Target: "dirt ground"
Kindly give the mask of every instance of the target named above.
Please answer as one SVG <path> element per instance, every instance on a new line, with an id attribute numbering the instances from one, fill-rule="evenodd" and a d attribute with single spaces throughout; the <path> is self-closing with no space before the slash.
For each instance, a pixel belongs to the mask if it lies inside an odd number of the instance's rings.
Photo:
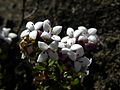
<path id="1" fill-rule="evenodd" d="M 88 27 L 86 28 L 94 27 L 98 29 L 98 34 L 103 44 L 103 48 L 96 53 L 93 54 L 93 62 L 89 69 L 90 69 L 90 75 L 86 77 L 83 83 L 83 90 L 120 90 L 120 11 L 119 7 L 120 5 L 120 1 L 118 0 L 0 0 L 0 27 L 4 27 L 4 26 L 12 28 L 13 32 L 17 33 L 19 34 L 25 27 L 25 25 L 27 21 L 31 21 L 35 22 L 41 20 L 49 19 L 54 27 L 54 25 L 61 25 L 63 26 L 63 30 L 61 34 L 63 37 L 67 27 L 72 27 L 77 30 L 77 27 L 82 25 L 83 26 Z M 3 85 L 7 87 L 14 86 L 14 82 L 10 83 L 13 79 L 7 79 L 6 83 Z M 9 76 L 9 78 L 14 78 L 14 76 Z"/>

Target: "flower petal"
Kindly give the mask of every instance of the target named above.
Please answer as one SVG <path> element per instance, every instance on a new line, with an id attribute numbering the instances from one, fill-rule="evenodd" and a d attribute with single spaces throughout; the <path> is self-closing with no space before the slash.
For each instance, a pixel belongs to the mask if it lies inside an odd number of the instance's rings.
<path id="1" fill-rule="evenodd" d="M 48 21 L 49 20 L 45 20 L 43 23 L 43 30 L 47 32 L 49 32 L 51 29 L 51 27 Z"/>
<path id="2" fill-rule="evenodd" d="M 69 38 L 69 36 L 65 36 L 67 37 L 63 37 L 61 40 L 61 42 L 66 43 L 67 43 L 67 41 Z"/>
<path id="3" fill-rule="evenodd" d="M 24 30 L 21 34 L 20 37 L 22 38 L 28 35 L 29 35 L 30 31 L 27 29 L 28 30 Z"/>
<path id="4" fill-rule="evenodd" d="M 69 38 L 67 41 L 67 46 L 70 47 L 74 44 L 75 44 L 76 40 L 76 38 Z"/>
<path id="5" fill-rule="evenodd" d="M 36 22 L 34 26 L 36 31 L 37 30 L 38 30 L 42 28 L 43 24 L 43 22 Z"/>
<path id="6" fill-rule="evenodd" d="M 54 35 L 50 38 L 55 41 L 60 41 L 61 39 L 58 35 Z"/>
<path id="7" fill-rule="evenodd" d="M 35 30 L 31 32 L 30 31 L 29 37 L 34 40 L 36 39 L 37 35 L 37 31 Z"/>
<path id="8" fill-rule="evenodd" d="M 12 39 L 17 37 L 17 34 L 13 33 L 9 33 L 8 36 L 9 38 L 13 38 Z"/>
<path id="9" fill-rule="evenodd" d="M 54 28 L 53 26 L 52 34 L 56 34 L 57 35 L 61 32 L 62 28 L 62 26 L 55 26 Z"/>
<path id="10" fill-rule="evenodd" d="M 59 42 L 58 47 L 61 48 L 65 48 L 65 43 Z"/>
<path id="11" fill-rule="evenodd" d="M 68 57 L 73 61 L 77 60 L 76 59 L 76 53 L 71 51 L 67 52 Z"/>
<path id="12" fill-rule="evenodd" d="M 38 47 L 42 50 L 47 50 L 49 48 L 47 44 L 43 42 L 39 41 L 38 42 Z"/>
<path id="13" fill-rule="evenodd" d="M 73 51 L 76 51 L 76 54 L 80 57 L 84 55 L 84 50 L 82 46 L 78 44 L 73 44 L 75 45 L 72 45 L 70 49 Z"/>
<path id="14" fill-rule="evenodd" d="M 58 42 L 54 41 L 49 45 L 49 48 L 55 51 L 58 49 Z"/>
<path id="15" fill-rule="evenodd" d="M 83 35 L 80 35 L 78 38 L 79 42 L 81 40 L 85 41 L 83 40 L 87 40 L 87 36 Z"/>
<path id="16" fill-rule="evenodd" d="M 67 48 L 66 48 L 62 48 L 61 50 L 62 54 L 66 54 L 71 50 Z"/>
<path id="17" fill-rule="evenodd" d="M 88 41 L 93 43 L 97 43 L 98 40 L 97 39 L 95 35 L 91 35 L 88 37 Z"/>
<path id="18" fill-rule="evenodd" d="M 74 38 L 76 38 L 81 34 L 81 30 L 75 30 L 74 34 Z"/>
<path id="19" fill-rule="evenodd" d="M 89 66 L 91 64 L 91 60 L 90 60 L 86 57 L 82 57 L 84 58 L 80 58 L 79 62 L 80 62 L 82 66 Z"/>
<path id="20" fill-rule="evenodd" d="M 48 50 L 48 54 L 50 58 L 50 59 L 54 60 L 58 60 L 58 56 L 57 52 L 50 50 Z"/>
<path id="21" fill-rule="evenodd" d="M 37 60 L 37 62 L 42 62 L 47 60 L 48 56 L 46 52 L 41 52 L 38 57 Z"/>
<path id="22" fill-rule="evenodd" d="M 12 29 L 8 28 L 3 28 L 2 31 L 3 29 L 2 34 L 3 32 L 3 37 L 7 37 L 9 33 L 9 31 Z"/>
<path id="23" fill-rule="evenodd" d="M 74 63 L 75 71 L 78 72 L 81 70 L 81 63 L 79 61 L 75 61 Z"/>
<path id="24" fill-rule="evenodd" d="M 86 34 L 87 32 L 87 28 L 83 26 L 79 26 L 78 29 L 78 31 L 79 29 L 82 34 Z"/>
<path id="25" fill-rule="evenodd" d="M 45 31 L 41 34 L 41 37 L 46 39 L 50 39 L 51 35 L 51 34 Z"/>
<path id="26" fill-rule="evenodd" d="M 68 28 L 67 30 L 67 34 L 69 37 L 73 37 L 74 31 L 74 29 L 72 28 Z"/>
<path id="27" fill-rule="evenodd" d="M 95 33 L 96 35 L 97 29 L 95 28 L 92 28 L 88 29 L 88 34 L 94 35 Z"/>
<path id="28" fill-rule="evenodd" d="M 9 44 L 11 44 L 12 40 L 11 38 L 4 38 L 5 41 Z"/>
<path id="29" fill-rule="evenodd" d="M 28 23 L 27 21 L 26 28 L 29 29 L 30 31 L 34 30 L 34 23 L 30 21 Z"/>

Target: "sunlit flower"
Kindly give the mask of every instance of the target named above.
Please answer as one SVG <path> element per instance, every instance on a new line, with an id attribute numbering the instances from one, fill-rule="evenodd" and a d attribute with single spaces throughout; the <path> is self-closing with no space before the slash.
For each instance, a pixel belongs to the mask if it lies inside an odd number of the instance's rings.
<path id="1" fill-rule="evenodd" d="M 58 60 L 58 55 L 56 51 L 58 47 L 58 42 L 54 41 L 50 44 L 48 45 L 44 42 L 38 41 L 38 47 L 41 48 L 39 49 L 43 51 L 39 54 L 37 61 L 38 62 L 46 61 L 48 58 L 48 57 L 53 60 Z"/>

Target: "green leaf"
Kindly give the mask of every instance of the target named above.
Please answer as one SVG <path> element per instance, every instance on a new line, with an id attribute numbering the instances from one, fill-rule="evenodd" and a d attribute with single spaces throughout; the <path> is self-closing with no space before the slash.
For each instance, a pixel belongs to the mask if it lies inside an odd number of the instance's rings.
<path id="1" fill-rule="evenodd" d="M 50 60 L 48 61 L 49 65 L 47 66 L 53 66 L 53 65 L 55 61 L 54 60 Z"/>
<path id="2" fill-rule="evenodd" d="M 75 79 L 73 79 L 75 80 L 71 82 L 71 85 L 77 85 L 79 83 L 79 79 L 77 78 Z"/>
<path id="3" fill-rule="evenodd" d="M 34 68 L 41 71 L 45 70 L 45 67 L 41 66 L 35 66 Z"/>

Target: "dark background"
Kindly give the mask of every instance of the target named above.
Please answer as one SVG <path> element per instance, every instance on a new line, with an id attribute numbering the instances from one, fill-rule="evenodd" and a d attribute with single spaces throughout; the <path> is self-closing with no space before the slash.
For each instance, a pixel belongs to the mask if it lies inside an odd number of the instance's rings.
<path id="1" fill-rule="evenodd" d="M 120 8 L 119 10 L 120 5 L 120 1 L 118 0 L 0 0 L 0 27 L 8 27 L 12 28 L 13 32 L 17 33 L 18 35 L 25 27 L 25 25 L 27 21 L 31 21 L 35 22 L 40 20 L 42 21 L 46 19 L 50 20 L 53 26 L 56 25 L 60 25 L 64 26 L 62 31 L 61 36 L 64 36 L 66 31 L 67 27 L 72 27 L 76 30 L 78 26 L 84 26 L 88 28 L 93 27 L 97 28 L 98 29 L 98 33 L 97 33 L 103 43 L 103 47 L 102 50 L 98 51 L 99 52 L 93 54 L 93 62 L 90 67 L 90 75 L 85 78 L 83 84 L 83 90 L 120 90 Z M 2 74 L 0 74 L 3 78 L 0 78 L 0 88 L 4 88 L 8 90 L 14 90 L 16 87 L 16 90 L 28 90 L 28 88 L 30 88 L 29 90 L 34 90 L 34 86 L 32 83 L 32 78 L 30 64 L 24 61 L 19 60 L 20 55 L 19 50 L 18 44 L 12 44 L 10 48 L 7 45 L 5 46 L 0 43 L 1 48 L 6 48 L 5 53 L 6 53 L 6 57 L 1 56 L 0 65 L 0 69 Z M 27 73 L 27 77 L 23 77 L 20 75 L 24 73 Z M 18 73 L 17 72 L 23 71 L 24 69 L 24 72 Z"/>

